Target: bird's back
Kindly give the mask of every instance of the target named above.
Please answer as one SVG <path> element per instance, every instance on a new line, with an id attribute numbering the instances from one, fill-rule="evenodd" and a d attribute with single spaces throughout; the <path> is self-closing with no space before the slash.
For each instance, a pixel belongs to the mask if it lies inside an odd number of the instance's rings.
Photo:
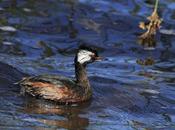
<path id="1" fill-rule="evenodd" d="M 24 94 L 28 94 L 37 97 L 45 99 L 50 100 L 56 101 L 64 103 L 70 103 L 79 102 L 85 100 L 84 97 L 84 91 L 85 91 L 82 86 L 79 85 L 74 81 L 68 78 L 62 76 L 52 75 L 40 75 L 38 76 L 37 76 L 25 78 L 19 83 L 21 87 L 21 93 Z"/>

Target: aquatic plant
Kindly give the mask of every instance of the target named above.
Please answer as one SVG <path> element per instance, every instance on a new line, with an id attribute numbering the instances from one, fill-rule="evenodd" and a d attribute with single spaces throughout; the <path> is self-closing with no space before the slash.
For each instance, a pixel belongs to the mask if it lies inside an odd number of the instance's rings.
<path id="1" fill-rule="evenodd" d="M 159 30 L 160 26 L 161 22 L 162 24 L 163 19 L 160 18 L 157 11 L 158 10 L 158 6 L 159 0 L 156 0 L 156 1 L 153 13 L 152 12 L 151 16 L 147 17 L 147 18 L 149 22 L 147 25 L 145 22 L 140 22 L 139 27 L 144 30 L 148 30 L 146 32 L 139 36 L 139 40 L 141 43 L 142 44 L 148 43 L 148 44 L 152 43 L 152 39 L 153 40 L 155 35 L 156 35 L 157 30 Z"/>

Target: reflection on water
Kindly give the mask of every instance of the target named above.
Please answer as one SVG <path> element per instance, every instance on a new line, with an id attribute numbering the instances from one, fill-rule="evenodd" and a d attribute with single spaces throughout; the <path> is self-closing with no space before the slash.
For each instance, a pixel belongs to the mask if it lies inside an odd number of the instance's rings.
<path id="1" fill-rule="evenodd" d="M 0 58 L 1 62 L 10 64 L 12 67 L 0 63 L 0 129 L 36 129 L 40 130 L 45 129 L 66 129 L 77 130 L 81 129 L 96 130 L 116 130 L 121 129 L 125 130 L 146 129 L 165 129 L 170 130 L 175 128 L 175 74 L 174 43 L 175 39 L 173 31 L 175 26 L 173 17 L 174 11 L 174 1 L 160 1 L 160 15 L 164 20 L 159 34 L 155 37 L 149 37 L 149 39 L 143 40 L 138 43 L 138 36 L 142 33 L 138 27 L 139 21 L 146 21 L 146 17 L 151 13 L 154 7 L 154 1 L 146 0 L 147 1 L 139 0 L 99 0 L 64 0 L 60 1 L 54 0 L 28 0 L 24 1 L 18 0 L 2 0 L 0 3 L 0 28 L 5 27 L 6 31 L 1 29 L 0 34 Z M 52 73 L 72 77 L 74 77 L 74 65 L 73 63 L 75 51 L 80 44 L 84 44 L 95 47 L 106 60 L 88 66 L 88 73 L 93 90 L 93 99 L 90 103 L 86 103 L 81 105 L 65 106 L 60 106 L 57 104 L 46 102 L 29 97 L 23 97 L 19 95 L 20 87 L 13 84 L 24 76 L 21 72 L 31 75 L 36 75 L 46 73 Z"/>
<path id="2" fill-rule="evenodd" d="M 154 65 L 155 63 L 154 59 L 150 57 L 146 58 L 145 60 L 139 59 L 136 61 L 138 64 L 145 66 Z"/>
<path id="3" fill-rule="evenodd" d="M 47 118 L 37 117 L 36 121 L 40 123 L 46 124 L 46 125 L 60 128 L 73 129 L 81 129 L 85 128 L 89 125 L 89 121 L 88 118 L 82 117 L 78 114 L 81 114 L 81 110 L 89 106 L 89 102 L 80 105 L 70 106 L 64 106 L 58 105 L 51 103 L 46 102 L 39 100 L 33 99 L 35 98 L 31 98 L 24 103 L 26 103 L 24 107 L 21 111 L 24 113 L 30 114 L 41 115 L 48 115 L 48 120 Z M 60 119 L 54 118 L 54 116 L 57 117 L 57 116 L 61 118 Z M 53 119 L 49 117 L 50 116 L 52 117 L 53 114 Z"/>
<path id="4" fill-rule="evenodd" d="M 144 39 L 140 39 L 139 37 L 139 43 L 143 46 L 145 50 L 151 50 L 155 49 L 156 45 L 156 39 L 154 35 L 152 35 L 149 37 Z"/>

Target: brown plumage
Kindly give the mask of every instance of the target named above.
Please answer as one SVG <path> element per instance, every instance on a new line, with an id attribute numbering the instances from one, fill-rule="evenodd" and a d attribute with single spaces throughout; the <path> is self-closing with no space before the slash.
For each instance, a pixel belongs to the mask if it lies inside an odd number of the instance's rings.
<path id="1" fill-rule="evenodd" d="M 19 83 L 21 87 L 21 92 L 24 96 L 24 94 L 28 94 L 43 99 L 55 101 L 61 103 L 67 103 L 65 104 L 72 103 L 76 103 L 85 101 L 90 99 L 92 95 L 92 91 L 86 72 L 86 65 L 95 61 L 101 59 L 95 50 L 85 47 L 81 47 L 79 49 L 75 58 L 75 71 L 76 79 L 75 81 L 71 79 L 62 76 L 54 75 L 42 75 L 31 77 L 25 78 L 19 82 Z"/>

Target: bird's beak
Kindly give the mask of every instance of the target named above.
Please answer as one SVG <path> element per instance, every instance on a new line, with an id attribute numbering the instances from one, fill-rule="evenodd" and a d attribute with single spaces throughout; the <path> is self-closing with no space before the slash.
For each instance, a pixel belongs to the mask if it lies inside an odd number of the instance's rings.
<path id="1" fill-rule="evenodd" d="M 104 59 L 101 57 L 95 57 L 95 61 L 102 61 Z"/>

